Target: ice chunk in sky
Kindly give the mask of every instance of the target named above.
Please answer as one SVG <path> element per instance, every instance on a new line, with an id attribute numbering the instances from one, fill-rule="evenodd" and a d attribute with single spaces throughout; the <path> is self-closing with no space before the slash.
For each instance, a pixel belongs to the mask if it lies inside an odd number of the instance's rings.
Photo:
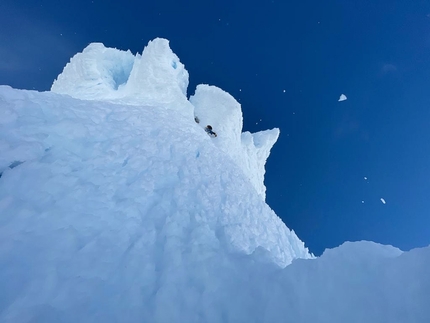
<path id="1" fill-rule="evenodd" d="M 382 198 L 380 199 L 383 204 L 386 204 L 386 202 L 384 198 Z"/>
<path id="2" fill-rule="evenodd" d="M 347 100 L 347 99 L 346 95 L 342 94 L 341 93 L 339 100 L 337 101 L 341 102 L 339 101 L 343 101 Z"/>

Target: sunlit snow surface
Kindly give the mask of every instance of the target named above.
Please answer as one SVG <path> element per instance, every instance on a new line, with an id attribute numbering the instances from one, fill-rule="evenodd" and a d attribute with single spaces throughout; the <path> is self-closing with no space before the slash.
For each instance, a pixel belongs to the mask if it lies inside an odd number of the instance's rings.
<path id="1" fill-rule="evenodd" d="M 186 95 L 188 83 L 188 73 L 184 66 L 170 48 L 167 40 L 158 38 L 148 43 L 141 55 L 134 56 L 129 52 L 108 48 L 99 43 L 92 43 L 80 53 L 76 54 L 67 65 L 52 85 L 52 91 L 61 94 L 66 94 L 79 99 L 102 101 L 125 105 L 159 107 L 167 108 L 171 113 L 170 118 L 175 118 L 179 115 L 184 116 L 190 120 L 197 116 L 201 123 L 202 128 L 209 124 L 218 135 L 217 140 L 212 142 L 236 162 L 249 179 L 259 194 L 265 199 L 264 172 L 264 167 L 271 148 L 279 136 L 279 129 L 273 129 L 252 134 L 248 132 L 242 133 L 242 113 L 240 105 L 231 95 L 214 86 L 199 85 L 189 102 Z"/>
<path id="2" fill-rule="evenodd" d="M 230 95 L 215 87 L 200 85 L 189 102 L 185 95 L 189 75 L 164 40 L 153 40 L 141 56 L 106 48 L 100 44 L 92 44 L 85 51 L 96 51 L 95 56 L 77 55 L 54 83 L 53 90 L 64 94 L 21 91 L 1 86 L 0 94 L 0 322 L 426 322 L 430 321 L 429 248 L 403 253 L 395 248 L 367 242 L 348 243 L 327 252 L 319 259 L 297 259 L 311 257 L 301 241 L 282 222 L 264 201 L 264 164 L 279 133 L 277 129 L 254 134 L 242 133 L 242 116 L 240 106 Z M 210 123 L 220 136 L 211 139 L 204 131 L 205 123 Z M 194 120 L 194 114 L 202 119 L 198 125 Z"/>

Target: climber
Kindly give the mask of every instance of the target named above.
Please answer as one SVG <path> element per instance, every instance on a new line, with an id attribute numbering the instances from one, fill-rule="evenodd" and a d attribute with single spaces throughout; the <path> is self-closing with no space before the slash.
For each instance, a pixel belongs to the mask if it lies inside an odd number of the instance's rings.
<path id="1" fill-rule="evenodd" d="M 209 134 L 208 135 L 212 137 L 217 137 L 217 134 L 212 130 L 212 126 L 208 125 L 205 127 L 205 131 Z"/>

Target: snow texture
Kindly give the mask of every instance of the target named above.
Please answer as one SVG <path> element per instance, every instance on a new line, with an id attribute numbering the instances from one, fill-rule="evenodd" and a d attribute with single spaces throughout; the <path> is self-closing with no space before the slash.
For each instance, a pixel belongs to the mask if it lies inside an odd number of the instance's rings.
<path id="1" fill-rule="evenodd" d="M 347 99 L 346 95 L 342 94 L 341 93 L 339 100 L 338 99 L 339 102 L 347 100 Z"/>
<path id="2" fill-rule="evenodd" d="M 214 86 L 203 85 L 199 85 L 196 90 L 195 95 L 190 97 L 190 101 L 193 105 L 195 109 L 195 115 L 199 118 L 201 126 L 211 125 L 214 130 L 217 134 L 217 140 L 214 140 L 214 145 L 232 158 L 242 169 L 247 176 L 258 193 L 264 200 L 266 187 L 264 185 L 265 164 L 272 147 L 279 137 L 279 129 L 275 129 L 263 131 L 252 134 L 248 132 L 242 133 L 243 121 L 241 106 L 230 94 Z"/>
<path id="3" fill-rule="evenodd" d="M 161 106 L 176 110 L 179 113 L 189 116 L 193 114 L 193 109 L 186 96 L 186 92 L 188 85 L 188 73 L 184 66 L 170 48 L 168 40 L 158 38 L 149 42 L 142 54 L 134 56 L 130 51 L 123 51 L 111 48 L 107 48 L 101 43 L 92 43 L 80 53 L 76 54 L 66 66 L 63 71 L 54 82 L 51 88 L 52 92 L 69 95 L 79 99 L 106 101 L 130 105 Z"/>
<path id="4" fill-rule="evenodd" d="M 204 128 L 207 124 L 211 125 L 218 136 L 215 144 L 236 162 L 249 179 L 260 196 L 265 199 L 264 175 L 265 171 L 264 166 L 272 148 L 279 135 L 279 128 L 252 134 L 248 132 L 242 133 L 242 113 L 240 105 L 232 96 L 215 86 L 199 85 L 194 96 L 187 100 L 188 73 L 178 57 L 172 52 L 166 39 L 158 38 L 149 42 L 142 54 L 135 57 L 129 52 L 105 47 L 99 43 L 90 44 L 83 52 L 75 55 L 54 82 L 51 91 L 61 94 L 66 94 L 79 99 L 106 101 L 119 104 L 159 107 L 168 108 L 190 118 L 195 114 L 201 121 L 200 125 Z"/>
<path id="5" fill-rule="evenodd" d="M 0 322 L 345 322 L 430 322 L 430 277 L 427 272 L 430 265 L 430 248 L 402 252 L 396 248 L 368 242 L 346 243 L 314 259 L 293 231 L 289 230 L 264 201 L 264 163 L 279 133 L 277 129 L 251 134 L 242 132 L 242 113 L 239 104 L 227 93 L 213 86 L 200 85 L 190 100 L 186 100 L 187 72 L 164 40 L 156 39 L 147 46 L 141 56 L 93 44 L 72 59 L 53 85 L 53 92 L 38 93 L 0 86 L 0 264 Z M 211 124 L 218 137 L 208 137 L 203 128 Z M 194 120 L 194 116 L 201 118 L 198 125 Z"/>

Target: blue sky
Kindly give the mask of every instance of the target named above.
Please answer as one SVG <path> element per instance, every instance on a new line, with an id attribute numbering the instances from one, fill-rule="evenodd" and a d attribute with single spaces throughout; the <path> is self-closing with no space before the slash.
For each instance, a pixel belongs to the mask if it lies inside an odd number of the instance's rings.
<path id="1" fill-rule="evenodd" d="M 267 202 L 316 255 L 347 240 L 370 240 L 399 247 L 405 250 L 430 244 L 430 17 L 430 1 L 369 0 L 299 1 L 249 1 L 245 7 L 242 1 L 190 1 L 182 3 L 170 0 L 126 4 L 111 0 L 73 1 L 43 0 L 39 1 L 5 0 L 0 3 L 0 43 L 0 84 L 7 84 L 17 88 L 48 90 L 52 82 L 72 56 L 91 42 L 102 42 L 107 46 L 140 52 L 149 40 L 159 36 L 169 39 L 173 50 L 185 65 L 190 74 L 189 94 L 193 94 L 195 86 L 201 82 L 216 85 L 229 92 L 241 103 L 244 114 L 244 130 L 255 131 L 276 127 L 281 128 L 281 135 L 268 161 L 266 177 Z M 347 94 L 348 101 L 337 102 L 341 93 Z"/>

